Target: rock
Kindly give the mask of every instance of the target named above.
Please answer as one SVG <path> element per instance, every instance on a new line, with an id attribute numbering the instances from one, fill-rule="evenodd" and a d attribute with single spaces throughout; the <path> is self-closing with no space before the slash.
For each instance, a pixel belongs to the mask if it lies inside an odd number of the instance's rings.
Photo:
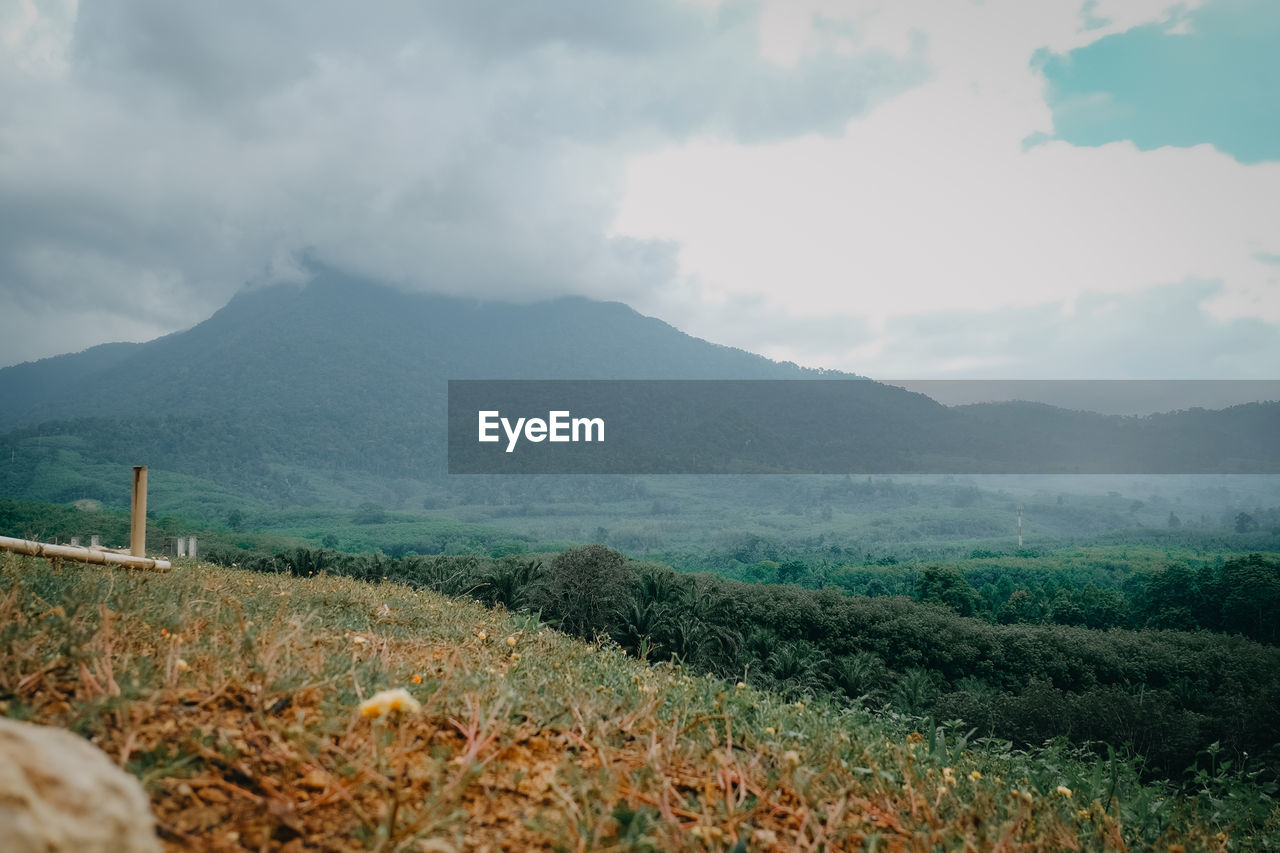
<path id="1" fill-rule="evenodd" d="M 28 724 L 0 717 L 0 823 L 5 853 L 58 853 L 62 851 L 81 853 L 155 853 L 161 851 L 149 802 L 138 781 L 117 767 L 104 753 L 84 739 L 63 729 Z"/>

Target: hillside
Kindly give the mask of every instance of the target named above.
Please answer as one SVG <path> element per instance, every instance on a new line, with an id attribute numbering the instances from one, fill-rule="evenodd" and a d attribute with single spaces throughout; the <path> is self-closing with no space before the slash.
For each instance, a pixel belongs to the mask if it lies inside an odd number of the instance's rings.
<path id="1" fill-rule="evenodd" d="M 444 420 L 446 381 L 451 378 L 796 378 L 825 375 L 697 339 L 619 304 L 569 298 L 527 305 L 477 302 L 448 297 L 405 293 L 321 269 L 309 286 L 245 290 L 209 319 L 188 330 L 139 345 L 114 345 L 1 370 L 0 445 L 9 464 L 0 468 L 0 495 L 68 501 L 83 497 L 118 502 L 111 483 L 93 473 L 94 465 L 144 459 L 155 470 L 194 478 L 209 487 L 235 490 L 242 498 L 297 505 L 327 501 L 322 480 L 344 477 L 435 479 L 444 472 Z M 366 483 L 342 495 L 380 496 L 385 486 Z M 50 467 L 67 479 L 50 486 Z"/>
<path id="2" fill-rule="evenodd" d="M 1201 794 L 1177 796 L 1168 786 L 1139 784 L 1125 761 L 1093 762 L 1061 749 L 1027 752 L 970 744 L 961 732 L 818 701 L 788 701 L 769 693 L 630 659 L 614 647 L 571 641 L 526 614 L 510 614 L 395 584 L 265 575 L 184 562 L 166 575 L 112 573 L 0 556 L 0 714 L 69 728 L 93 740 L 146 786 L 168 849 L 408 849 L 616 849 L 620 850 L 991 849 L 1265 849 L 1277 843 L 1275 809 L 1225 771 L 1200 779 Z M 405 688 L 412 697 L 404 714 L 363 713 L 361 703 L 388 688 Z"/>
<path id="3" fill-rule="evenodd" d="M 295 506 L 349 510 L 367 501 L 394 509 L 426 508 L 468 521 L 499 505 L 534 511 L 569 504 L 585 510 L 575 539 L 613 523 L 600 508 L 628 501 L 654 506 L 707 507 L 714 520 L 737 510 L 741 488 L 731 483 L 691 489 L 672 480 L 445 477 L 446 380 L 467 378 L 692 379 L 844 379 L 850 375 L 798 367 L 697 339 L 620 304 L 573 298 L 521 305 L 406 293 L 321 268 L 310 285 L 246 289 L 213 316 L 191 329 L 142 344 L 118 344 L 0 370 L 0 496 L 65 503 L 87 498 L 118 506 L 127 500 L 119 470 L 143 461 L 151 467 L 157 510 L 220 523 L 237 510 L 261 516 Z M 974 471 L 1031 469 L 1048 456 L 1103 465 L 1184 463 L 1229 473 L 1256 473 L 1280 466 L 1280 404 L 1250 404 L 1219 411 L 1177 412 L 1145 418 L 1119 418 L 1019 402 L 946 408 L 927 397 L 868 381 L 858 383 L 858 395 L 806 396 L 807 404 L 756 405 L 725 384 L 715 402 L 745 417 L 731 432 L 707 434 L 711 450 L 736 441 L 798 463 L 850 453 L 847 470 L 860 470 L 858 453 L 904 461 L 904 468 L 977 459 Z M 1110 508 L 1055 529 L 1115 529 Z M 655 406 L 646 412 L 659 436 L 680 419 L 677 412 Z M 1007 500 L 999 497 L 1001 520 L 961 525 L 983 537 L 1003 527 Z M 835 436 L 806 430 L 817 418 L 837 427 Z M 639 513 L 630 505 L 618 508 L 635 527 Z M 947 490 L 933 492 L 934 502 L 952 500 Z"/>
<path id="4" fill-rule="evenodd" d="M 441 399 L 444 378 L 797 378 L 818 373 L 694 338 L 657 319 L 642 316 L 624 305 L 570 297 L 524 305 L 405 293 L 323 268 L 305 288 L 288 285 L 244 290 L 210 318 L 192 328 L 140 345 L 111 345 L 0 370 L 0 393 L 9 402 L 0 413 L 0 428 L 79 417 L 122 399 L 148 413 L 189 414 L 235 410 L 303 415 L 340 405 L 395 408 L 418 414 Z"/>

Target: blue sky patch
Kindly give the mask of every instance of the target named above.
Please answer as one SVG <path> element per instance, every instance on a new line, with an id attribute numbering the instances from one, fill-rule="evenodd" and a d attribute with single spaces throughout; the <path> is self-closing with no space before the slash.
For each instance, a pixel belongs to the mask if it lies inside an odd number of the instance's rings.
<path id="1" fill-rule="evenodd" d="M 1280 159 L 1280 4 L 1271 0 L 1217 0 L 1189 14 L 1183 22 L 1189 32 L 1170 32 L 1167 25 L 1146 25 L 1103 39 L 1064 55 L 1038 55 L 1047 83 L 1047 100 L 1054 113 L 1055 137 L 1075 145 L 1092 146 L 1128 139 L 1144 151 L 1163 146 L 1184 147 L 1207 143 L 1245 163 Z"/>

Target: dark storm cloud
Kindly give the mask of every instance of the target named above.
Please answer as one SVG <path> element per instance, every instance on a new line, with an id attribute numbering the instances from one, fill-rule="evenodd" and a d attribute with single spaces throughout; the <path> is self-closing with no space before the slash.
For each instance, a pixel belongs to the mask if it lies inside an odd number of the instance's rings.
<path id="1" fill-rule="evenodd" d="M 668 280 L 674 269 L 674 246 L 608 237 L 626 156 L 706 132 L 754 142 L 810 132 L 833 133 L 878 101 L 919 81 L 925 73 L 922 57 L 818 52 L 787 69 L 760 58 L 755 6 L 730 3 L 713 10 L 687 3 L 507 2 L 341 4 L 334 2 L 176 4 L 159 0 L 98 0 L 80 5 L 62 74 L 33 75 L 0 60 L 0 91 L 11 106 L 8 120 L 0 118 L 0 296 L 30 319 L 55 308 L 63 314 L 121 311 L 159 332 L 200 320 L 245 282 L 266 277 L 292 253 L 305 251 L 322 261 L 411 287 L 503 297 L 533 297 L 569 292 L 626 300 Z M 9 317 L 0 364 L 55 351 L 20 337 L 25 323 Z"/>

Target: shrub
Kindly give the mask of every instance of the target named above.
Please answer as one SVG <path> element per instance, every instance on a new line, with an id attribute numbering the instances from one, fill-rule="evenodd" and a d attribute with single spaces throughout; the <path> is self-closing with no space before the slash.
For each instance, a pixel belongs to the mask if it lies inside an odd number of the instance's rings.
<path id="1" fill-rule="evenodd" d="M 633 576 L 624 556 L 618 552 L 601 545 L 590 545 L 566 550 L 551 561 L 539 581 L 530 592 L 529 605 L 542 611 L 545 620 L 558 624 L 562 630 L 583 637 L 591 637 L 612 627 L 621 604 L 627 599 Z"/>

